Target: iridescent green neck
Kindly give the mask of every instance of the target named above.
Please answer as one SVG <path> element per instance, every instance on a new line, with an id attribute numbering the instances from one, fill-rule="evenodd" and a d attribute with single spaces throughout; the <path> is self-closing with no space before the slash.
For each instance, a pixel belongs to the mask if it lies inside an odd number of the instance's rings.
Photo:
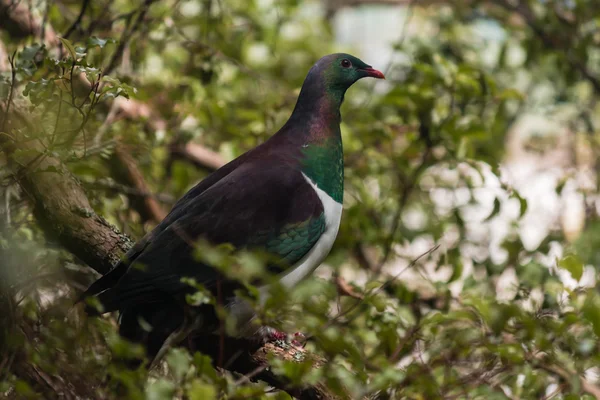
<path id="1" fill-rule="evenodd" d="M 309 143 L 302 150 L 303 155 L 302 166 L 302 170 L 305 175 L 315 183 L 317 187 L 323 190 L 337 202 L 341 204 L 343 200 L 343 191 L 344 173 L 343 150 L 341 136 L 336 137 L 332 137 L 317 143 Z"/>
<path id="2" fill-rule="evenodd" d="M 346 88 L 327 84 L 327 79 L 324 80 L 309 73 L 303 86 L 294 111 L 288 122 L 295 127 L 293 135 L 300 135 L 302 156 L 301 163 L 302 172 L 337 202 L 342 203 L 344 171 L 342 142 L 340 128 L 340 109 Z"/>

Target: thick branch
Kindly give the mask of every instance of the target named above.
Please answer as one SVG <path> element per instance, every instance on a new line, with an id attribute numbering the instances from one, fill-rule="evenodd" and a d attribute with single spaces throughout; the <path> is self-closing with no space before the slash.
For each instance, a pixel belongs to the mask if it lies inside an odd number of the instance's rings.
<path id="1" fill-rule="evenodd" d="M 218 153 L 211 150 L 199 144 L 191 142 L 182 145 L 176 144 L 171 145 L 170 150 L 170 156 L 169 164 L 171 164 L 174 159 L 184 159 L 201 168 L 211 170 L 216 170 L 226 163 L 225 159 Z"/>
<path id="2" fill-rule="evenodd" d="M 250 355 L 250 362 L 259 366 L 263 365 L 268 366 L 270 355 L 288 361 L 295 361 L 299 359 L 304 359 L 304 357 L 313 357 L 313 367 L 318 368 L 325 364 L 326 360 L 315 358 L 306 351 L 293 346 L 282 346 L 272 343 L 267 343 L 256 351 Z M 325 400 L 350 399 L 349 395 L 340 396 L 333 394 L 324 384 L 319 384 L 300 388 L 287 386 L 286 391 L 301 400 L 310 400 L 314 399 Z M 281 378 L 268 369 L 266 369 L 260 373 L 260 379 L 273 385 L 281 382 Z"/>
<path id="3" fill-rule="evenodd" d="M 138 120 L 143 119 L 147 120 L 147 127 L 155 131 L 166 129 L 167 123 L 155 112 L 147 105 L 136 100 L 121 98 L 116 98 L 113 102 L 107 117 L 96 137 L 96 141 L 100 141 L 100 139 L 111 124 L 120 119 Z M 132 187 L 136 193 L 150 193 L 144 178 L 135 160 L 122 144 L 118 144 L 115 149 L 114 157 L 112 157 L 110 166 L 116 179 L 125 186 Z M 153 196 L 145 196 L 141 197 L 131 192 L 128 197 L 133 206 L 144 220 L 152 220 L 159 223 L 166 215 L 165 211 Z"/>
<path id="4" fill-rule="evenodd" d="M 132 245 L 131 241 L 101 217 L 94 213 L 88 199 L 79 183 L 70 173 L 62 162 L 45 151 L 40 142 L 18 134 L 18 128 L 32 136 L 37 133 L 27 116 L 14 109 L 14 105 L 7 118 L 7 130 L 0 137 L 0 147 L 6 154 L 17 181 L 32 204 L 35 216 L 49 240 L 59 243 L 77 257 L 102 274 L 106 273 Z M 4 120 L 4 107 L 0 111 Z"/>
<path id="5" fill-rule="evenodd" d="M 123 183 L 134 188 L 141 193 L 150 193 L 143 176 L 134 159 L 125 149 L 122 145 L 115 147 L 114 157 L 111 159 L 115 161 L 113 164 L 115 171 L 115 177 L 119 177 Z M 165 211 L 154 197 L 150 196 L 140 196 L 130 195 L 129 199 L 133 206 L 140 214 L 144 220 L 152 220 L 158 223 L 166 216 Z"/>
<path id="6" fill-rule="evenodd" d="M 348 394 L 338 395 L 334 394 L 326 386 L 319 384 L 314 386 L 296 387 L 291 385 L 280 376 L 276 375 L 269 366 L 269 359 L 273 357 L 294 362 L 303 362 L 307 359 L 311 360 L 314 368 L 320 368 L 325 364 L 326 360 L 316 357 L 304 349 L 283 343 L 269 343 L 261 345 L 254 341 L 226 337 L 224 344 L 225 369 L 244 375 L 237 382 L 241 384 L 249 380 L 261 380 L 272 386 L 285 391 L 297 398 L 303 400 L 338 400 L 351 398 Z M 193 351 L 199 351 L 215 360 L 219 358 L 219 346 L 214 346 L 216 338 L 209 335 L 196 337 L 187 346 Z"/>

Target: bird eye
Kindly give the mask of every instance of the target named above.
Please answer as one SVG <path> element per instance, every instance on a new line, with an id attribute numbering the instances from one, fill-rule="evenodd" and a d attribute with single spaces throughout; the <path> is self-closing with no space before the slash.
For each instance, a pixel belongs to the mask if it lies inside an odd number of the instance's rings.
<path id="1" fill-rule="evenodd" d="M 349 68 L 353 65 L 352 64 L 348 59 L 343 59 L 341 62 L 341 66 L 344 68 Z"/>

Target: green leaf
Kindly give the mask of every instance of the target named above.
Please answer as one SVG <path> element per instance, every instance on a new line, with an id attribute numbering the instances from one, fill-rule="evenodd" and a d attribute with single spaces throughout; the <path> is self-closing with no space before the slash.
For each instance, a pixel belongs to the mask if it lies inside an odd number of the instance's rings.
<path id="1" fill-rule="evenodd" d="M 178 380 L 181 380 L 185 375 L 189 369 L 191 361 L 189 354 L 184 350 L 179 348 L 171 349 L 166 357 L 166 360 L 173 373 Z"/>
<path id="2" fill-rule="evenodd" d="M 373 305 L 378 312 L 383 312 L 385 309 L 387 305 L 385 298 L 381 295 L 377 294 L 373 296 L 370 296 L 366 301 Z"/>
<path id="3" fill-rule="evenodd" d="M 86 46 L 89 50 L 89 48 L 97 47 L 104 48 L 106 44 L 111 43 L 115 43 L 116 41 L 115 40 L 111 38 L 103 39 L 96 36 L 91 36 L 93 37 L 88 38 L 86 42 Z"/>
<path id="4" fill-rule="evenodd" d="M 23 92 L 23 96 L 28 96 L 32 104 L 36 106 L 50 99 L 53 92 L 56 87 L 55 81 L 51 79 L 49 80 L 43 78 L 38 81 L 32 81 L 27 84 Z"/>
<path id="5" fill-rule="evenodd" d="M 175 392 L 175 384 L 163 378 L 161 378 L 149 384 L 146 390 L 146 400 L 171 400 Z"/>
<path id="6" fill-rule="evenodd" d="M 106 75 L 102 76 L 101 81 L 106 83 L 101 93 L 104 96 L 108 98 L 115 98 L 120 96 L 129 99 L 131 95 L 137 93 L 137 89 L 127 84 L 122 82 L 118 79 Z"/>
<path id="7" fill-rule="evenodd" d="M 558 267 L 565 270 L 569 271 L 571 275 L 575 280 L 579 281 L 583 273 L 584 267 L 582 262 L 579 257 L 574 254 L 568 254 L 560 260 L 557 260 Z"/>
<path id="8" fill-rule="evenodd" d="M 90 82 L 95 82 L 97 81 L 101 71 L 97 68 L 92 67 L 88 67 L 78 66 L 77 69 L 85 74 L 87 78 Z"/>
<path id="9" fill-rule="evenodd" d="M 463 264 L 461 260 L 457 258 L 453 266 L 453 272 L 447 283 L 450 283 L 455 281 L 461 277 L 464 269 Z"/>
<path id="10" fill-rule="evenodd" d="M 63 45 L 67 50 L 74 61 L 77 60 L 76 50 L 75 49 L 72 43 L 67 39 L 60 37 L 59 38 L 59 39 Z"/>
<path id="11" fill-rule="evenodd" d="M 498 334 L 504 329 L 506 324 L 510 318 L 517 316 L 519 313 L 519 309 L 516 305 L 494 304 L 490 307 L 490 311 L 489 324 L 491 329 L 497 334 Z"/>
<path id="12" fill-rule="evenodd" d="M 187 294 L 186 299 L 187 303 L 194 306 L 198 306 L 204 304 L 209 304 L 213 301 L 213 297 L 210 291 L 203 286 L 205 285 L 199 284 L 194 278 L 184 277 L 181 280 L 181 282 L 190 286 L 196 289 L 194 293 Z"/>
<path id="13" fill-rule="evenodd" d="M 592 293 L 588 294 L 582 310 L 584 318 L 589 321 L 592 325 L 596 336 L 600 337 L 600 302 L 597 293 Z"/>
<path id="14" fill-rule="evenodd" d="M 202 381 L 198 379 L 194 379 L 190 384 L 187 391 L 188 396 L 190 400 L 212 400 L 217 398 L 217 391 L 214 386 Z"/>
<path id="15" fill-rule="evenodd" d="M 44 47 L 43 45 L 37 44 L 32 44 L 34 45 L 24 47 L 24 49 L 20 52 L 19 57 L 21 61 L 33 61 L 36 56 Z"/>
<path id="16" fill-rule="evenodd" d="M 122 338 L 115 332 L 113 335 L 109 336 L 108 341 L 109 346 L 116 357 L 124 359 L 137 359 L 143 357 L 144 353 L 143 347 L 139 344 L 133 344 Z"/>
<path id="17" fill-rule="evenodd" d="M 501 100 L 516 100 L 523 101 L 525 98 L 524 94 L 518 90 L 513 88 L 504 89 L 504 90 L 498 94 L 498 99 Z"/>
<path id="18" fill-rule="evenodd" d="M 522 218 L 527 211 L 528 207 L 528 203 L 526 199 L 521 196 L 520 194 L 515 191 L 510 196 L 511 198 L 515 198 L 519 201 L 520 205 L 520 209 L 519 218 Z"/>
<path id="19" fill-rule="evenodd" d="M 522 218 L 527 211 L 528 207 L 528 203 L 526 199 L 517 194 L 516 196 L 518 197 L 520 204 L 520 213 L 519 217 Z"/>
<path id="20" fill-rule="evenodd" d="M 198 352 L 196 352 L 193 357 L 193 364 L 196 368 L 199 375 L 203 376 L 205 379 L 216 380 L 218 379 L 217 371 L 213 367 L 211 358 Z"/>
<path id="21" fill-rule="evenodd" d="M 20 380 L 17 380 L 14 386 L 14 389 L 17 394 L 23 398 L 37 398 L 36 393 L 29 385 L 28 383 L 24 381 L 19 379 Z"/>
<path id="22" fill-rule="evenodd" d="M 489 216 L 484 219 L 483 222 L 486 222 L 490 220 L 500 213 L 501 205 L 499 198 L 498 200 L 497 196 L 494 200 L 494 206 L 492 211 Z"/>

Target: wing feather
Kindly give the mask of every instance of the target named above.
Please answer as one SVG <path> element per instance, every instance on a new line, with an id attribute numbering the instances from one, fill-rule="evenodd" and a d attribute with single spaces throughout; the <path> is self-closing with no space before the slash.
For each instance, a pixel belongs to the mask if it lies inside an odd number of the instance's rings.
<path id="1" fill-rule="evenodd" d="M 194 259 L 190 242 L 203 238 L 214 244 L 230 243 L 238 249 L 245 248 L 265 250 L 281 260 L 271 265 L 273 271 L 281 272 L 302 258 L 315 244 L 325 228 L 323 205 L 316 193 L 304 178 L 300 171 L 284 163 L 275 162 L 265 171 L 264 162 L 244 164 L 179 207 L 167 223 L 161 223 L 161 229 L 153 231 L 143 248 L 132 261 L 134 265 L 142 268 L 128 267 L 113 287 L 100 293 L 99 298 L 108 312 L 142 302 L 160 301 L 166 294 L 178 297 L 190 290 L 190 286 L 180 281 L 184 277 L 191 277 L 211 290 L 220 276 L 217 270 Z M 225 282 L 232 287 L 237 287 L 230 282 Z"/>

